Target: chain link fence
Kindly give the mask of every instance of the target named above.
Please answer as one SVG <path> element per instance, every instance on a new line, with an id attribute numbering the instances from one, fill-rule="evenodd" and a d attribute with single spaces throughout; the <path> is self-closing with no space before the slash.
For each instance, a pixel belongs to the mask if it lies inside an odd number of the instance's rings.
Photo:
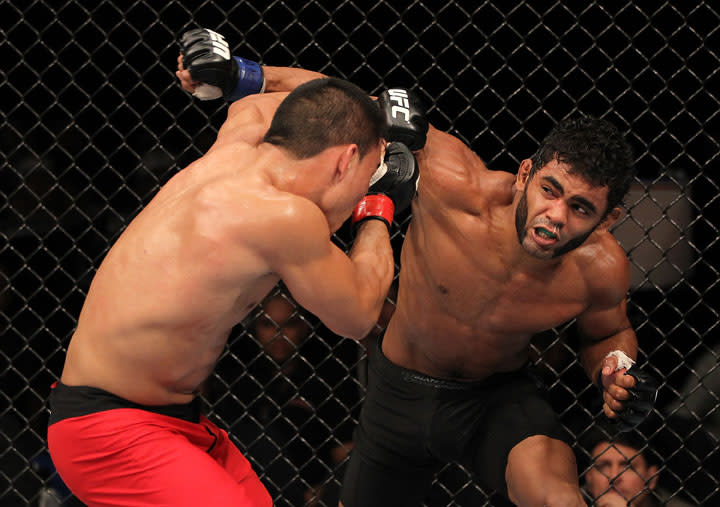
<path id="1" fill-rule="evenodd" d="M 385 0 L 292 0 L 192 2 L 32 1 L 0 3 L 2 100 L 0 197 L 0 505 L 53 505 L 47 491 L 54 490 L 68 506 L 77 504 L 59 481 L 46 454 L 47 394 L 62 370 L 64 354 L 92 275 L 117 235 L 169 177 L 205 152 L 225 117 L 226 104 L 196 101 L 180 89 L 174 75 L 180 33 L 201 25 L 225 34 L 235 53 L 267 64 L 301 66 L 351 80 L 372 94 L 392 85 L 414 88 L 431 106 L 429 116 L 434 126 L 457 135 L 483 157 L 490 168 L 514 171 L 556 121 L 577 111 L 608 118 L 627 134 L 635 149 L 639 176 L 627 202 L 627 214 L 615 230 L 633 265 L 628 310 L 640 340 L 641 361 L 663 378 L 656 409 L 644 433 L 648 447 L 661 459 L 660 484 L 669 495 L 696 505 L 720 505 L 718 330 L 718 221 L 720 9 L 710 0 L 649 2 L 469 1 Z M 236 327 L 205 394 L 209 416 L 225 427 L 251 459 L 279 505 L 335 505 L 345 457 L 364 392 L 365 343 L 339 339 L 285 297 L 279 286 L 251 317 Z M 532 353 L 548 384 L 552 402 L 574 440 L 582 475 L 590 464 L 581 441 L 600 413 L 600 399 L 577 363 L 573 324 L 536 336 Z M 504 505 L 496 493 L 481 490 L 460 467 L 448 466 L 438 475 L 426 505 Z M 398 253 L 409 217 L 402 217 L 392 239 Z M 334 239 L 346 246 L 350 237 L 341 231 Z M 392 291 L 383 319 L 393 310 Z"/>

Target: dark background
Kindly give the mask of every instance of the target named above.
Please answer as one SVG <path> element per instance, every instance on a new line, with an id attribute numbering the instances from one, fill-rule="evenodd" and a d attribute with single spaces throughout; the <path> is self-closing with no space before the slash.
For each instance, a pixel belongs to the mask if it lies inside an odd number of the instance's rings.
<path id="1" fill-rule="evenodd" d="M 430 122 L 467 142 L 494 169 L 514 172 L 558 119 L 581 112 L 610 119 L 629 137 L 637 156 L 639 198 L 626 207 L 640 232 L 625 246 L 642 279 L 632 288 L 628 310 L 637 330 L 644 362 L 663 378 L 657 409 L 643 434 L 665 463 L 662 475 L 665 487 L 699 505 L 718 503 L 718 440 L 709 423 L 718 414 L 717 390 L 712 414 L 684 417 L 666 408 L 684 396 L 682 385 L 695 375 L 694 362 L 718 349 L 718 175 L 720 10 L 711 2 L 549 2 L 384 1 L 152 2 L 0 2 L 2 122 L 0 126 L 0 420 L 0 505 L 26 505 L 37 501 L 40 489 L 53 481 L 43 460 L 49 386 L 61 373 L 65 349 L 94 271 L 121 230 L 172 174 L 205 153 L 226 116 L 226 103 L 198 101 L 180 89 L 174 75 L 180 33 L 201 25 L 225 34 L 235 54 L 267 64 L 300 66 L 349 79 L 374 95 L 386 87 L 403 86 L 416 90 L 430 107 Z M 551 387 L 552 399 L 582 456 L 580 441 L 599 413 L 599 397 L 574 360 L 573 326 L 538 336 L 534 355 Z M 443 505 L 478 503 L 462 495 L 500 501 L 468 483 L 463 471 L 449 466 L 440 476 L 428 501 Z M 340 343 L 309 317 L 313 330 L 309 376 L 321 380 Z M 222 403 L 209 399 L 211 415 L 230 425 L 248 409 L 248 403 L 220 366 L 217 373 L 229 395 Z M 247 327 L 239 324 L 222 361 L 228 371 L 253 371 L 234 347 L 253 342 Z M 647 204 L 655 207 L 660 220 L 634 219 Z M 660 222 L 674 230 L 669 243 L 653 235 Z M 354 378 L 358 365 L 352 360 L 338 362 L 340 370 Z M 659 283 L 652 274 L 662 263 L 674 273 Z M 331 400 L 344 396 L 337 384 L 323 382 Z M 644 260 L 641 245 L 656 249 L 660 262 Z M 663 188 L 671 196 L 669 203 L 654 200 L 654 188 Z M 404 218 L 394 233 L 397 252 L 408 220 Z M 674 218 L 673 207 L 682 204 L 687 212 L 682 220 Z M 338 471 L 328 470 L 326 482 L 337 485 Z M 363 358 L 363 349 L 353 344 L 349 356 Z M 290 501 L 278 485 L 278 504 Z M 308 442 L 307 448 L 318 453 L 322 443 Z M 345 410 L 352 424 L 357 406 Z M 341 232 L 336 239 L 342 245 L 350 240 Z M 680 261 L 670 253 L 684 247 Z M 255 380 L 261 394 L 268 384 Z M 333 433 L 334 425 L 327 423 L 322 431 Z"/>

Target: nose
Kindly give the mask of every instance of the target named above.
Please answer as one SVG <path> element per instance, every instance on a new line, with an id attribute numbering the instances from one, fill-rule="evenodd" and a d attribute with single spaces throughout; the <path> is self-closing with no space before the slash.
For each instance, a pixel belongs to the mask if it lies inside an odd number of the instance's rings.
<path id="1" fill-rule="evenodd" d="M 626 471 L 624 467 L 620 466 L 613 467 L 611 471 L 610 480 L 611 484 L 620 484 L 625 471 Z"/>
<path id="2" fill-rule="evenodd" d="M 566 224 L 567 220 L 568 209 L 566 203 L 561 199 L 555 199 L 550 202 L 545 214 L 552 224 L 557 226 L 559 230 Z"/>

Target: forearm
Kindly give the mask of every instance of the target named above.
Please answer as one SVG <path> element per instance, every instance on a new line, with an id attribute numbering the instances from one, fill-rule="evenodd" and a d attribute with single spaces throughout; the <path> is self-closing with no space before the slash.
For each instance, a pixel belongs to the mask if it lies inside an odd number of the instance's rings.
<path id="1" fill-rule="evenodd" d="M 580 350 L 580 360 L 582 365 L 592 382 L 597 384 L 605 357 L 612 351 L 619 350 L 623 352 L 632 359 L 636 361 L 638 349 L 637 339 L 635 333 L 631 328 L 627 328 L 605 339 L 593 341 L 585 341 Z"/>
<path id="2" fill-rule="evenodd" d="M 323 74 L 316 72 L 307 70 L 300 68 L 286 67 L 262 66 L 265 82 L 265 92 L 276 92 L 291 91 L 301 84 L 314 79 L 328 77 Z"/>
<path id="3" fill-rule="evenodd" d="M 372 329 L 378 318 L 394 276 L 394 259 L 387 226 L 380 220 L 366 220 L 358 226 L 356 237 L 349 255 L 358 273 L 360 306 L 367 317 L 368 326 L 363 329 L 359 329 L 349 337 L 360 339 L 364 338 Z"/>

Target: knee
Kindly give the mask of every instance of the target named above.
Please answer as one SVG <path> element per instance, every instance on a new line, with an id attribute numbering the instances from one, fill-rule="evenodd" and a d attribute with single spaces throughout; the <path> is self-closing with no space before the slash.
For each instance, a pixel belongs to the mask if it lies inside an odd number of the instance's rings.
<path id="1" fill-rule="evenodd" d="M 571 484 L 563 487 L 555 487 L 550 491 L 546 492 L 544 500 L 541 504 L 548 507 L 586 507 L 587 505 L 583 499 L 578 487 L 573 487 Z"/>
<path id="2" fill-rule="evenodd" d="M 509 496 L 511 501 L 520 507 L 541 505 L 547 507 L 587 507 L 579 488 L 571 484 L 554 482 L 537 486 L 533 488 L 525 489 L 521 492 L 515 492 L 509 488 Z"/>

